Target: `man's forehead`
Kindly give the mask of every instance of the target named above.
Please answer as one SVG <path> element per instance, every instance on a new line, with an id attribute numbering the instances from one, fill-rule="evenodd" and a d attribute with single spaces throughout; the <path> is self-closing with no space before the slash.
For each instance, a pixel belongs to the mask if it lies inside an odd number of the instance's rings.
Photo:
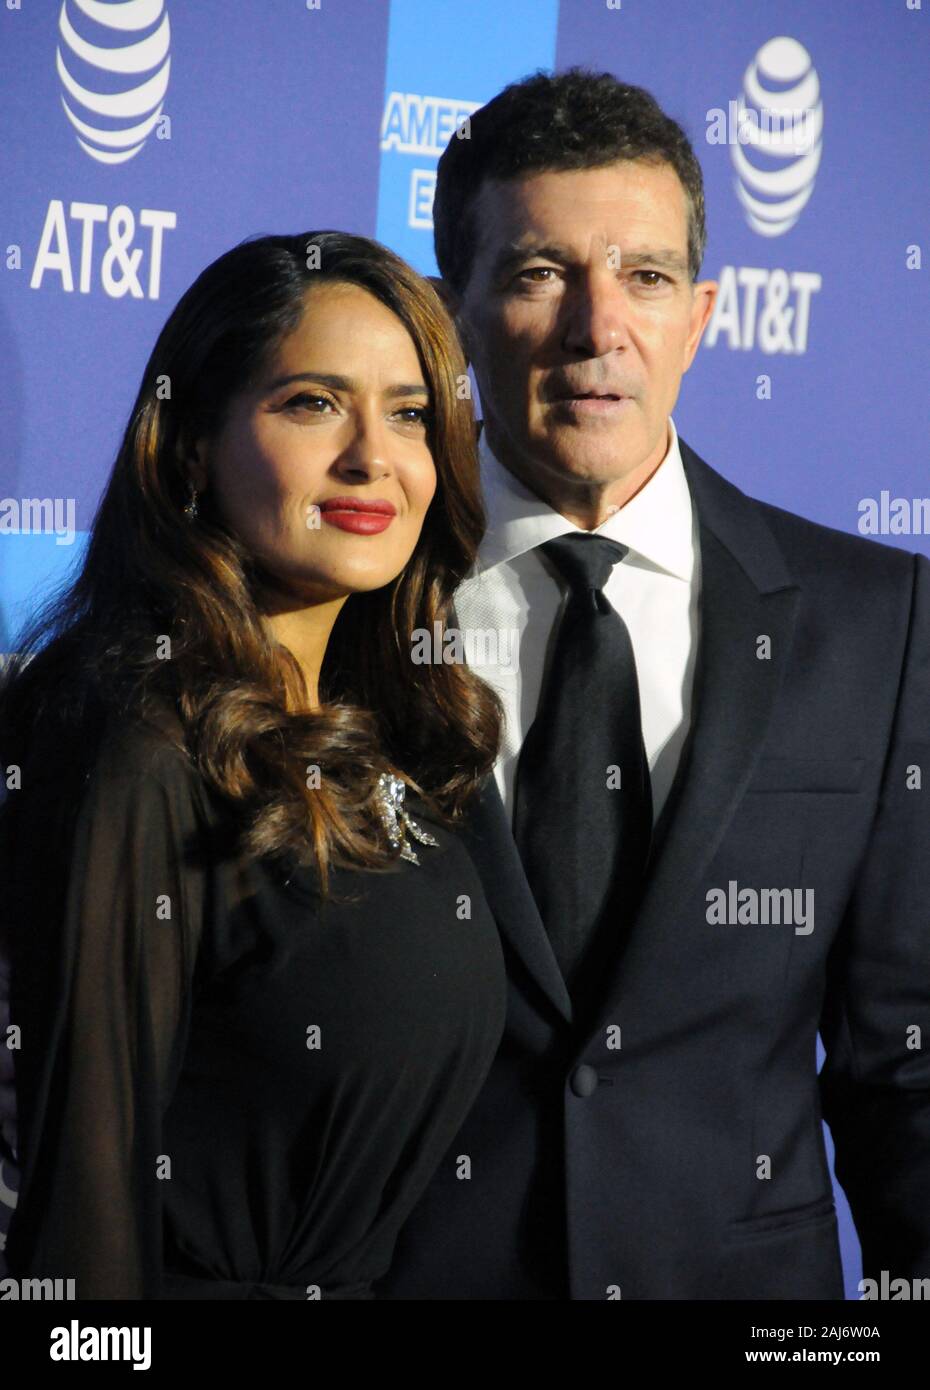
<path id="1" fill-rule="evenodd" d="M 473 224 L 478 232 L 476 251 L 488 252 L 496 262 L 512 260 L 522 253 L 559 252 L 561 260 L 585 259 L 602 255 L 608 246 L 620 245 L 623 254 L 660 253 L 666 261 L 687 256 L 687 222 L 685 192 L 672 166 L 623 161 L 594 169 L 541 171 L 507 179 L 487 179 L 479 191 Z"/>
<path id="2" fill-rule="evenodd" d="M 683 199 L 684 188 L 674 167 L 665 160 L 625 159 L 581 168 L 531 170 L 524 173 L 504 177 L 488 176 L 482 181 L 478 196 L 488 204 L 522 205 L 531 204 L 541 198 L 558 202 L 582 197 L 591 200 L 606 201 L 644 194 L 655 197 L 667 196 L 676 191 Z"/>

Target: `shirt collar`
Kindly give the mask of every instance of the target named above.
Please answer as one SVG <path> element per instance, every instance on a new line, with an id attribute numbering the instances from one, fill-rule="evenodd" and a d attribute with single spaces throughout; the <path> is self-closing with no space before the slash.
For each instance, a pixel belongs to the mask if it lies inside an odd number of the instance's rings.
<path id="1" fill-rule="evenodd" d="M 672 418 L 668 417 L 670 443 L 667 453 L 644 487 L 627 503 L 592 532 L 581 533 L 606 536 L 629 547 L 634 564 L 637 558 L 690 583 L 694 570 L 693 518 L 691 497 L 680 454 L 677 431 Z M 482 484 L 488 524 L 480 546 L 476 570 L 480 573 L 533 549 L 551 539 L 581 530 L 511 474 L 492 453 L 482 428 L 478 448 Z"/>

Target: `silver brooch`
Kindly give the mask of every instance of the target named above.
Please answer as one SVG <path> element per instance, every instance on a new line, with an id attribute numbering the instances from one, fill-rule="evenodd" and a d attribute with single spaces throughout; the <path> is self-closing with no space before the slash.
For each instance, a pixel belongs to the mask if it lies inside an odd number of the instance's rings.
<path id="1" fill-rule="evenodd" d="M 379 808 L 391 846 L 401 846 L 401 857 L 419 866 L 419 858 L 407 842 L 406 833 L 422 844 L 438 846 L 438 841 L 428 832 L 419 827 L 404 808 L 406 783 L 390 774 L 384 773 L 379 777 L 376 794 Z"/>

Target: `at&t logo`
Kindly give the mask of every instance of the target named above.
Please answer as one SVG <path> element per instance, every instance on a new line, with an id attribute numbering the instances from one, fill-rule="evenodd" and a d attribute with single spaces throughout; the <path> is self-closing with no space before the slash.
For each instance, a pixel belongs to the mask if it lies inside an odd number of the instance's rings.
<path id="1" fill-rule="evenodd" d="M 115 4 L 96 0 L 63 0 L 59 18 L 60 43 L 56 51 L 56 66 L 63 90 L 62 104 L 82 149 L 95 160 L 107 164 L 121 164 L 136 156 L 162 116 L 170 69 L 170 26 L 163 0 L 116 0 Z"/>

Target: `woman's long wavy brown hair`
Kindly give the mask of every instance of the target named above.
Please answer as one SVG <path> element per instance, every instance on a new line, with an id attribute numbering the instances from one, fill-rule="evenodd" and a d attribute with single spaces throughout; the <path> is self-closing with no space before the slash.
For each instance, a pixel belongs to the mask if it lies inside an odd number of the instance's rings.
<path id="1" fill-rule="evenodd" d="M 76 580 L 48 602 L 21 638 L 0 690 L 0 754 L 5 765 L 21 764 L 52 727 L 56 744 L 89 751 L 111 715 L 146 717 L 166 705 L 180 718 L 187 752 L 207 782 L 234 813 L 243 854 L 310 866 L 325 897 L 332 866 L 392 867 L 399 854 L 383 837 L 374 789 L 382 771 L 403 777 L 442 823 L 454 825 L 497 754 L 502 709 L 495 693 L 463 663 L 415 664 L 410 656 L 413 630 L 444 631 L 455 589 L 473 565 L 484 524 L 465 364 L 452 323 L 435 290 L 389 250 L 369 239 L 330 230 L 247 240 L 213 262 L 178 301 L 152 351 Z M 219 428 L 231 399 L 254 380 L 284 337 L 298 326 L 310 290 L 324 281 L 349 283 L 370 292 L 402 321 L 417 348 L 431 397 L 427 431 L 438 482 L 415 551 L 400 575 L 382 589 L 351 594 L 340 611 L 323 661 L 317 709 L 311 710 L 300 666 L 263 623 L 260 597 L 267 574 L 211 508 L 209 490 L 192 525 L 182 513 L 189 494 L 183 456 L 187 442 Z M 321 768 L 320 787 L 308 788 L 309 767 Z M 164 660 L 164 636 L 171 638 L 170 659 Z"/>

